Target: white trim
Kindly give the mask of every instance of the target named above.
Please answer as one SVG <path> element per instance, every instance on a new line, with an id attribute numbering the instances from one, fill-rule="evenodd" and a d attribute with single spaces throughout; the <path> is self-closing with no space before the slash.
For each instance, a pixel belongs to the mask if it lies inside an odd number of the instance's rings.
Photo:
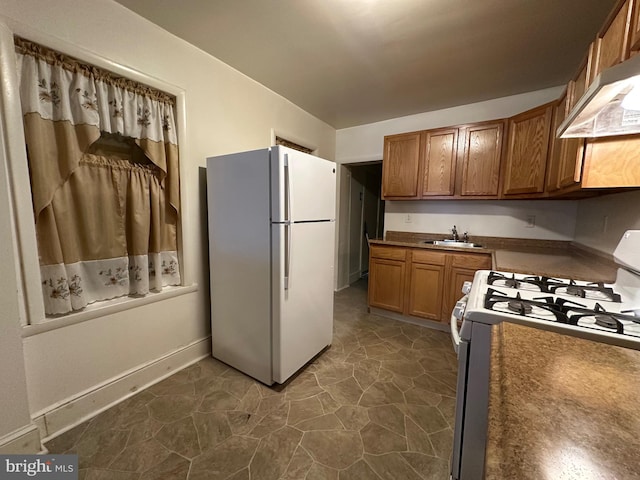
<path id="1" fill-rule="evenodd" d="M 36 319 L 45 318 L 38 259 L 36 237 L 27 160 L 25 147 L 22 114 L 20 105 L 17 72 L 13 42 L 13 32 L 0 22 L 0 57 L 2 73 L 1 104 L 1 116 L 4 120 L 3 125 L 4 134 L 1 141 L 6 152 L 6 161 L 9 177 L 9 187 L 12 203 L 11 208 L 14 225 L 13 233 L 15 237 L 18 253 L 15 257 L 15 270 L 19 280 L 18 291 L 21 324 L 25 325 Z"/>
<path id="2" fill-rule="evenodd" d="M 0 454 L 36 454 L 42 451 L 42 448 L 40 438 L 40 432 L 38 428 L 34 423 L 25 427 L 23 427 L 0 438 Z"/>
<path id="3" fill-rule="evenodd" d="M 211 351 L 211 337 L 206 337 L 169 353 L 159 358 L 124 372 L 120 375 L 71 397 L 48 407 L 32 415 L 34 423 L 46 426 L 46 432 L 41 432 L 43 437 L 42 442 L 44 443 L 84 422 L 130 397 L 210 355 Z"/>
<path id="4" fill-rule="evenodd" d="M 143 297 L 134 298 L 127 296 L 117 298 L 88 305 L 81 311 L 54 318 L 48 318 L 40 323 L 23 326 L 22 333 L 23 338 L 75 324 L 100 317 L 114 314 L 123 311 L 198 291 L 198 284 L 186 286 L 165 286 L 161 292 L 151 292 Z"/>
<path id="5" fill-rule="evenodd" d="M 42 325 L 45 331 L 53 328 L 44 326 L 67 319 L 46 320 L 37 253 L 37 245 L 31 197 L 18 84 L 16 63 L 9 61 L 2 64 L 3 78 L 1 113 L 5 121 L 6 136 L 4 140 L 13 199 L 13 212 L 19 255 L 16 259 L 16 269 L 21 279 L 19 288 L 21 323 L 24 327 Z M 181 208 L 178 225 L 178 247 L 181 278 L 184 292 L 160 296 L 162 292 L 150 297 L 152 300 L 125 298 L 125 302 L 118 302 L 118 306 L 107 305 L 97 314 L 92 311 L 68 315 L 72 319 L 63 324 L 70 324 L 123 310 L 197 290 L 194 273 L 187 265 L 196 252 L 184 252 L 184 245 L 192 245 L 190 222 L 184 212 L 188 210 L 188 198 L 185 187 L 188 175 L 184 159 L 188 158 L 189 150 L 186 135 L 186 94 L 185 89 L 116 62 L 92 51 L 44 33 L 0 14 L 0 34 L 3 57 L 15 58 L 12 35 L 16 34 L 30 40 L 110 71 L 176 96 L 176 118 L 179 150 L 180 192 Z"/>

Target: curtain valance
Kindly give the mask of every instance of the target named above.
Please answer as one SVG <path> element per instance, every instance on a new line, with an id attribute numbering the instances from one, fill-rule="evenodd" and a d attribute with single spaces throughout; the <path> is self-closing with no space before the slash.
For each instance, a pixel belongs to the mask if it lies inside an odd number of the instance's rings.
<path id="1" fill-rule="evenodd" d="M 53 121 L 58 135 L 66 135 L 61 131 L 72 126 L 74 130 L 81 131 L 82 140 L 77 146 L 79 151 L 69 156 L 57 172 L 45 167 L 41 171 L 46 177 L 42 182 L 37 175 L 32 181 L 34 192 L 34 212 L 37 217 L 44 207 L 50 203 L 54 193 L 79 164 L 81 153 L 100 136 L 100 132 L 116 133 L 135 139 L 147 156 L 163 173 L 162 185 L 167 189 L 170 204 L 179 213 L 177 135 L 175 121 L 175 98 L 163 92 L 113 74 L 32 42 L 15 37 L 22 108 L 25 115 L 36 114 L 40 119 Z M 49 159 L 40 157 L 36 154 L 32 161 L 50 164 Z"/>

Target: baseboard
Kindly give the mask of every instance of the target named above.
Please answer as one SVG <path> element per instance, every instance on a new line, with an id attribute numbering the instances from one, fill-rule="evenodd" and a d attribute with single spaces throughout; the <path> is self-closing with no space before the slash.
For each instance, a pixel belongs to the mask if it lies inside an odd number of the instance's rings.
<path id="1" fill-rule="evenodd" d="M 43 443 L 67 431 L 129 397 L 211 354 L 211 338 L 207 337 L 172 352 L 160 358 L 128 371 L 117 377 L 101 384 L 92 389 L 37 413 L 33 417 L 33 421 L 40 429 Z"/>
<path id="2" fill-rule="evenodd" d="M 38 428 L 34 423 L 25 427 L 19 429 L 1 438 L 0 439 L 0 454 L 35 454 L 40 453 L 42 449 L 41 445 L 40 432 Z"/>
<path id="3" fill-rule="evenodd" d="M 351 273 L 349 276 L 349 285 L 353 284 L 354 283 L 359 280 L 360 280 L 362 273 L 361 271 L 357 271 L 359 272 Z"/>

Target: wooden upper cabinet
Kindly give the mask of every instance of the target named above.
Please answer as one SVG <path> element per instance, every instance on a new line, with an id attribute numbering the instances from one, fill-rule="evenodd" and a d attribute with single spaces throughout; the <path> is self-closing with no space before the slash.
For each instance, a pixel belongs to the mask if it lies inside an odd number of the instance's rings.
<path id="1" fill-rule="evenodd" d="M 595 76 L 605 69 L 622 62 L 629 57 L 630 30 L 632 19 L 632 10 L 633 4 L 631 0 L 627 0 L 611 20 L 606 24 L 597 41 L 596 50 Z"/>
<path id="2" fill-rule="evenodd" d="M 561 189 L 578 185 L 581 178 L 581 170 L 584 151 L 584 139 L 576 138 L 556 138 L 557 129 L 569 113 L 569 100 L 572 96 L 575 88 L 575 83 L 571 80 L 564 94 L 559 99 L 554 108 L 553 118 L 551 128 L 551 141 L 549 159 L 547 169 L 547 191 L 552 192 Z"/>
<path id="3" fill-rule="evenodd" d="M 557 102 L 553 109 L 553 112 L 550 137 L 549 158 L 547 169 L 546 191 L 551 192 L 559 190 L 559 182 L 562 145 L 565 139 L 557 138 L 555 133 L 566 116 L 568 105 L 568 93 L 572 87 L 571 81 L 570 84 Z"/>
<path id="4" fill-rule="evenodd" d="M 421 136 L 420 132 L 409 133 L 389 136 L 384 137 L 382 192 L 382 197 L 418 197 L 418 178 L 420 163 L 420 144 Z"/>
<path id="5" fill-rule="evenodd" d="M 554 102 L 533 109 L 513 117 L 509 121 L 509 128 L 507 149 L 504 172 L 503 194 L 510 195 L 540 193 L 544 192 L 549 139 Z"/>
<path id="6" fill-rule="evenodd" d="M 591 80 L 590 70 L 593 62 L 593 52 L 594 42 L 590 46 L 588 53 L 584 58 L 579 67 L 578 72 L 572 80 L 570 86 L 567 91 L 567 112 L 570 112 L 587 90 Z"/>
<path id="7" fill-rule="evenodd" d="M 630 27 L 630 49 L 637 52 L 640 48 L 640 3 L 636 0 L 635 5 L 633 9 L 632 15 L 632 19 Z"/>
<path id="8" fill-rule="evenodd" d="M 499 186 L 500 168 L 502 156 L 502 142 L 505 126 L 504 120 L 473 125 L 461 129 L 461 133 L 462 169 L 460 188 L 460 196 L 497 196 L 499 192 Z"/>
<path id="9" fill-rule="evenodd" d="M 423 132 L 424 163 L 423 172 L 422 190 L 421 192 L 422 196 L 445 196 L 454 194 L 458 137 L 458 128 L 447 128 L 445 129 L 432 130 Z"/>

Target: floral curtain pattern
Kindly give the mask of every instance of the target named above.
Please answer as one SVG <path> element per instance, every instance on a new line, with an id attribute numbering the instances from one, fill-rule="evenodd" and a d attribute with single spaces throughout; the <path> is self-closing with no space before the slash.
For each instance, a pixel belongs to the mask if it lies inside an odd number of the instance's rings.
<path id="1" fill-rule="evenodd" d="M 16 52 L 40 261 L 45 310 L 48 315 L 63 314 L 80 309 L 93 302 L 125 295 L 144 295 L 163 286 L 180 284 L 177 244 L 177 226 L 179 215 L 178 149 L 175 122 L 175 99 L 167 94 L 109 73 L 23 39 L 16 38 Z M 101 141 L 105 138 L 120 146 L 114 149 Z"/>

